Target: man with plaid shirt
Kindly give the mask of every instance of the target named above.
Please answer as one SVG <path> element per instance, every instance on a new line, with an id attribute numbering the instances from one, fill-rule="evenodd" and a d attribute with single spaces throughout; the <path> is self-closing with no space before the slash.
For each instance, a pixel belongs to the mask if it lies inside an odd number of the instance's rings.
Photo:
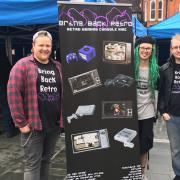
<path id="1" fill-rule="evenodd" d="M 58 136 L 60 127 L 62 127 L 62 112 L 61 108 L 62 98 L 62 83 L 61 66 L 59 62 L 53 60 L 50 56 L 52 49 L 52 37 L 50 33 L 46 31 L 39 31 L 33 36 L 32 51 L 32 55 L 21 59 L 14 66 L 11 71 L 8 83 L 8 101 L 13 119 L 16 125 L 21 130 L 21 143 L 24 149 L 25 154 L 24 157 L 24 180 L 48 180 L 50 160 L 53 154 Z"/>

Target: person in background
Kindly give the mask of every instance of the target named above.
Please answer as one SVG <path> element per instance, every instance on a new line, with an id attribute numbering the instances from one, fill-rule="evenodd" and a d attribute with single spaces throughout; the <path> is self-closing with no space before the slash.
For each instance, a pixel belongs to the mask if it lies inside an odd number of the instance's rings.
<path id="1" fill-rule="evenodd" d="M 62 126 L 62 81 L 61 66 L 59 62 L 55 61 L 50 57 L 52 50 L 52 37 L 50 33 L 46 31 L 39 31 L 33 35 L 32 50 L 32 54 L 29 56 L 21 59 L 15 64 L 10 73 L 8 84 L 8 101 L 14 122 L 19 128 L 21 132 L 21 143 L 24 150 L 24 180 L 48 180 L 50 164 L 55 148 L 57 140 L 59 136 L 59 131 Z"/>
<path id="2" fill-rule="evenodd" d="M 159 68 L 157 64 L 156 56 L 155 41 L 150 36 L 147 36 L 140 38 L 136 41 L 135 46 L 135 77 L 137 85 L 137 100 L 138 120 L 139 130 L 140 152 L 140 160 L 142 171 L 142 178 L 143 180 L 147 180 L 147 177 L 145 175 L 145 169 L 147 168 L 149 151 L 153 146 L 153 123 L 155 122 L 156 118 L 156 107 L 155 102 L 158 102 L 155 100 L 156 94 L 156 87 L 159 74 L 159 72 L 158 74 Z"/>
<path id="3" fill-rule="evenodd" d="M 172 159 L 172 165 L 174 172 L 175 175 L 174 180 L 180 180 L 180 34 L 176 34 L 178 35 L 173 36 L 171 40 L 171 45 L 170 50 L 171 54 L 168 60 L 160 69 L 160 79 L 158 104 L 158 108 L 163 119 L 166 123 L 168 137 L 170 142 L 171 155 Z"/>
<path id="4" fill-rule="evenodd" d="M 11 67 L 10 63 L 7 57 L 2 53 L 0 56 L 0 103 L 2 115 L 3 126 L 3 130 L 5 134 L 6 137 L 9 138 L 14 137 L 17 133 L 17 129 L 16 129 L 11 116 L 10 110 L 8 105 L 7 96 L 7 84 Z"/>

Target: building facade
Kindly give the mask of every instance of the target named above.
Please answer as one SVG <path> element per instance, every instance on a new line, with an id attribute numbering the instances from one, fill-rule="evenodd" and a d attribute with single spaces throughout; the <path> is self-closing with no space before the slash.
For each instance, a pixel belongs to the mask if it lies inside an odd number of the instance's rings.
<path id="1" fill-rule="evenodd" d="M 139 18 L 137 19 L 141 19 L 142 15 L 141 2 L 141 0 L 114 0 L 118 3 L 127 3 L 132 4 L 132 14 L 137 17 Z"/>
<path id="2" fill-rule="evenodd" d="M 151 26 L 160 22 L 164 20 L 165 19 L 169 18 L 169 17 L 174 15 L 179 12 L 180 12 L 180 0 L 141 0 L 141 6 L 143 14 L 143 20 L 145 23 L 147 27 Z"/>

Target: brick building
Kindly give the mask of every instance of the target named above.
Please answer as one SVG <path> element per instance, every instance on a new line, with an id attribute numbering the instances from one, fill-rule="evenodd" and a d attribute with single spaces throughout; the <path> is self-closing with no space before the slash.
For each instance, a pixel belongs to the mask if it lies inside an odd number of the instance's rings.
<path id="1" fill-rule="evenodd" d="M 114 0 L 118 3 L 128 3 L 132 4 L 132 11 L 133 15 L 137 16 L 140 20 L 142 15 L 140 14 L 142 13 L 141 6 L 141 0 Z"/>
<path id="2" fill-rule="evenodd" d="M 152 25 L 156 24 L 171 16 L 172 16 L 178 12 L 180 12 L 180 0 L 141 0 L 141 6 L 143 14 L 143 20 L 147 26 L 148 27 Z"/>

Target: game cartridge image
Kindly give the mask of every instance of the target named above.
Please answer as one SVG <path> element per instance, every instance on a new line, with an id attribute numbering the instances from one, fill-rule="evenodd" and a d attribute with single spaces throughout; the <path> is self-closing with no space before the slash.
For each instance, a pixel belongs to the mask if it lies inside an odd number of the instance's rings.
<path id="1" fill-rule="evenodd" d="M 77 134 L 73 134 L 71 135 L 72 145 L 73 152 L 74 154 L 77 153 L 85 152 L 94 150 L 98 150 L 108 148 L 110 147 L 109 142 L 108 133 L 107 129 L 99 129 L 101 130 L 96 130 L 92 131 L 79 133 Z"/>
<path id="2" fill-rule="evenodd" d="M 132 102 L 130 101 L 103 101 L 102 104 L 102 119 L 111 118 L 132 118 L 133 116 Z"/>
<path id="3" fill-rule="evenodd" d="M 67 117 L 67 120 L 69 124 L 73 121 L 72 120 L 80 119 L 81 117 L 85 116 L 89 116 L 94 114 L 95 109 L 95 105 L 80 105 L 82 106 L 78 106 L 78 107 L 75 113 L 74 113 L 70 116 Z"/>
<path id="4" fill-rule="evenodd" d="M 68 79 L 73 95 L 79 93 L 86 91 L 90 89 L 95 88 L 102 85 L 101 82 L 97 69 L 94 69 L 94 70 L 80 74 L 76 76 L 69 78 Z"/>
<path id="5" fill-rule="evenodd" d="M 118 141 L 123 143 L 124 147 L 134 148 L 132 147 L 134 147 L 134 143 L 130 142 L 136 137 L 137 133 L 135 130 L 125 128 L 123 129 L 114 136 L 114 140 Z"/>
<path id="6" fill-rule="evenodd" d="M 117 64 L 129 64 L 131 61 L 131 43 L 122 42 L 116 41 L 104 41 L 103 44 L 103 61 L 108 63 Z"/>

